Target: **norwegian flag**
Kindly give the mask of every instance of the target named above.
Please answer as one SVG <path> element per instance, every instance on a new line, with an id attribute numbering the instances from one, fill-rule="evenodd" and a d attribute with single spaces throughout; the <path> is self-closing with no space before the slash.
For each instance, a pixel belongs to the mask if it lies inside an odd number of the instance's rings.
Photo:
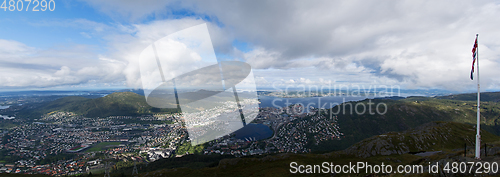
<path id="1" fill-rule="evenodd" d="M 473 56 L 472 68 L 470 77 L 471 79 L 472 80 L 473 80 L 474 66 L 476 59 L 477 53 L 477 49 L 478 45 L 477 42 L 477 38 L 476 36 L 475 42 L 473 46 L 472 53 L 473 53 L 472 57 Z"/>

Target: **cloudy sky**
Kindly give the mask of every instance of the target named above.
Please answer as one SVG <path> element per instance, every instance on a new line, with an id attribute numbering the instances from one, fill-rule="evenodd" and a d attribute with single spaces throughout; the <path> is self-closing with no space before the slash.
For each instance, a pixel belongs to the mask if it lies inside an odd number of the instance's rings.
<path id="1" fill-rule="evenodd" d="M 0 89 L 8 90 L 25 89 L 91 89 L 114 88 L 141 88 L 141 83 L 138 58 L 140 54 L 150 43 L 175 32 L 203 23 L 207 24 L 217 59 L 245 61 L 252 66 L 257 87 L 261 88 L 302 84 L 311 85 L 338 84 L 369 85 L 396 85 L 408 89 L 442 89 L 467 92 L 476 90 L 476 82 L 469 79 L 472 61 L 471 50 L 477 32 L 479 37 L 481 84 L 483 90 L 500 90 L 500 3 L 496 1 L 412 1 L 292 1 L 288 0 L 278 1 L 177 1 L 151 0 L 146 2 L 129 0 L 55 0 L 55 11 L 11 11 L 0 8 Z"/>

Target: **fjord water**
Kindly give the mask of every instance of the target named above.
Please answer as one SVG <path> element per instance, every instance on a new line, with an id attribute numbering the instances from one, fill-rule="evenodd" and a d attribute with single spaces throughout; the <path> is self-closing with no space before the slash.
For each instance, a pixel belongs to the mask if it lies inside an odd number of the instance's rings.
<path id="1" fill-rule="evenodd" d="M 247 124 L 246 126 L 234 132 L 235 134 L 235 138 L 243 140 L 250 139 L 255 140 L 259 140 L 268 138 L 272 136 L 273 135 L 273 131 L 267 126 L 262 124 L 256 124 L 250 123 L 252 124 Z"/>

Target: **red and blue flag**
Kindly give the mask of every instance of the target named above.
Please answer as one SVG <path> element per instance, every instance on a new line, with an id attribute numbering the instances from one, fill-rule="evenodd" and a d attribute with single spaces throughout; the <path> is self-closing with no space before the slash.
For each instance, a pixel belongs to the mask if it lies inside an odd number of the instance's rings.
<path id="1" fill-rule="evenodd" d="M 474 66 L 476 59 L 477 53 L 477 49 L 478 45 L 477 42 L 477 38 L 476 36 L 475 42 L 473 46 L 472 53 L 473 53 L 472 57 L 473 56 L 472 68 L 470 77 L 471 79 L 472 80 L 473 80 Z"/>

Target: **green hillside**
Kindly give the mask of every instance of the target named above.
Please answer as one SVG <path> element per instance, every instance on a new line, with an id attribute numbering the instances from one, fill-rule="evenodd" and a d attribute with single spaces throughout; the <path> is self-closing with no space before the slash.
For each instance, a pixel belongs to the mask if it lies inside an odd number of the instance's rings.
<path id="1" fill-rule="evenodd" d="M 387 105 L 387 111 L 384 115 L 377 114 L 371 115 L 367 113 L 359 115 L 355 113 L 354 108 L 355 104 L 359 103 L 368 104 L 368 100 L 364 100 L 359 102 L 350 102 L 350 107 L 348 102 L 332 108 L 333 113 L 340 112 L 337 115 L 339 127 L 345 136 L 342 140 L 333 140 L 325 141 L 316 146 L 310 146 L 314 151 L 325 152 L 335 150 L 342 150 L 366 138 L 388 132 L 403 131 L 413 128 L 432 121 L 452 121 L 461 123 L 476 124 L 476 102 L 422 97 L 410 97 L 402 100 L 379 99 L 371 100 L 373 107 L 379 103 L 383 103 Z M 481 112 L 482 128 L 493 134 L 500 135 L 500 103 L 489 101 L 485 101 L 481 103 Z M 324 115 L 329 117 L 329 114 Z"/>
<path id="2" fill-rule="evenodd" d="M 364 158 L 377 155 L 382 155 L 405 154 L 412 152 L 450 150 L 463 148 L 465 144 L 472 147 L 475 143 L 475 139 L 476 131 L 475 126 L 453 122 L 430 122 L 416 128 L 401 132 L 392 132 L 381 135 L 374 136 L 357 143 L 345 150 L 346 153 L 355 156 Z M 492 143 L 499 140 L 499 137 L 486 131 L 481 131 L 481 139 L 483 143 Z"/>
<path id="3" fill-rule="evenodd" d="M 75 96 L 66 97 L 50 102 L 33 109 L 22 110 L 18 115 L 31 118 L 38 118 L 42 115 L 54 111 L 66 111 L 89 117 L 125 116 L 131 116 L 155 113 L 166 113 L 177 112 L 177 109 L 164 109 L 154 108 L 148 105 L 144 97 L 135 93 L 129 92 L 116 92 L 100 98 L 91 99 Z"/>

